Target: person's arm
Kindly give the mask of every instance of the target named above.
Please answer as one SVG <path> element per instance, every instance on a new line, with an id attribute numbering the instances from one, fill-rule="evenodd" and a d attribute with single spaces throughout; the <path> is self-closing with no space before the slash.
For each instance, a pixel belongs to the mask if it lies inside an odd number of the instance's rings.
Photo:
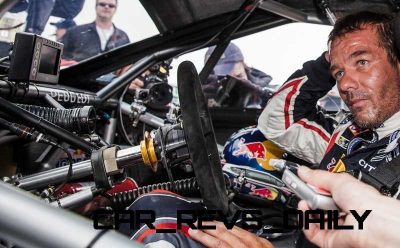
<path id="1" fill-rule="evenodd" d="M 67 30 L 66 32 L 61 39 L 60 42 L 64 44 L 62 58 L 67 60 L 71 60 L 73 58 L 74 42 L 73 33 L 71 30 Z"/>
<path id="2" fill-rule="evenodd" d="M 260 248 L 273 248 L 273 245 L 269 241 L 264 238 L 257 237 L 256 235 L 245 230 L 235 226 L 229 230 L 226 228 L 222 222 L 212 221 L 214 222 L 203 222 L 203 225 L 216 226 L 216 230 L 205 229 L 207 230 L 199 230 L 189 229 L 189 234 L 191 238 L 201 243 L 206 247 L 215 248 L 251 248 L 255 247 Z"/>
<path id="3" fill-rule="evenodd" d="M 400 212 L 400 202 L 392 198 L 381 195 L 372 187 L 357 180 L 351 176 L 345 173 L 333 173 L 320 170 L 312 170 L 302 166 L 298 171 L 299 176 L 306 182 L 330 192 L 336 204 L 341 210 L 347 214 L 341 220 L 341 224 L 358 226 L 358 222 L 354 218 L 348 211 L 355 210 L 361 215 L 365 210 L 372 210 L 363 223 L 363 230 L 320 230 L 317 224 L 311 224 L 309 230 L 304 230 L 306 237 L 312 242 L 321 247 L 398 247 L 400 243 Z M 305 202 L 301 201 L 298 208 L 304 211 L 309 209 Z"/>
<path id="4" fill-rule="evenodd" d="M 133 90 L 132 91 L 141 89 L 144 87 L 144 83 L 141 79 L 137 78 L 136 78 L 132 80 L 129 86 L 129 90 Z M 118 77 L 127 72 L 132 66 L 133 65 L 127 65 L 129 66 L 124 66 L 124 67 L 116 71 L 115 73 Z M 149 71 L 145 71 L 142 75 L 142 77 L 149 73 Z"/>
<path id="5" fill-rule="evenodd" d="M 56 3 L 52 0 L 30 0 L 29 5 L 27 11 L 27 20 L 25 28 L 25 32 L 35 33 L 36 34 L 41 35 L 51 14 L 55 4 Z"/>
<path id="6" fill-rule="evenodd" d="M 248 71 L 248 77 L 251 82 L 261 87 L 267 87 L 272 80 L 272 77 L 269 75 L 255 68 L 249 68 L 245 69 Z"/>
<path id="7" fill-rule="evenodd" d="M 316 108 L 317 101 L 329 91 L 336 83 L 330 75 L 329 68 L 329 64 L 323 54 L 317 60 L 306 62 L 301 70 L 296 71 L 289 79 L 274 95 L 270 100 L 261 115 L 258 121 L 258 127 L 265 137 L 292 154 L 314 164 L 320 162 L 327 147 L 333 131 L 335 120 L 327 117 Z"/>

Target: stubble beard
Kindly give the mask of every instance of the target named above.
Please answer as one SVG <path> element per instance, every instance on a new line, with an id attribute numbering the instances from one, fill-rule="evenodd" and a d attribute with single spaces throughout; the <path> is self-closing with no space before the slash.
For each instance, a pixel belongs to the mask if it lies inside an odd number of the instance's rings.
<path id="1" fill-rule="evenodd" d="M 398 82 L 394 88 L 395 89 L 384 89 L 382 88 L 378 95 L 379 95 L 379 101 L 378 106 L 374 105 L 369 108 L 365 117 L 360 116 L 359 118 L 357 115 L 357 110 L 349 108 L 352 114 L 353 114 L 355 123 L 362 128 L 376 128 L 380 126 L 388 119 L 400 110 L 400 81 L 396 81 Z"/>

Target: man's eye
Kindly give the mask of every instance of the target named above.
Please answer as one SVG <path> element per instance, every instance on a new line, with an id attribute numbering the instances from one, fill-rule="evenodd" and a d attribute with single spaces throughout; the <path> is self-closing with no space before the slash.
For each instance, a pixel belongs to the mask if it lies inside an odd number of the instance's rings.
<path id="1" fill-rule="evenodd" d="M 356 64 L 363 66 L 368 64 L 368 61 L 366 60 L 360 60 L 356 62 L 358 63 Z"/>
<path id="2" fill-rule="evenodd" d="M 339 71 L 335 73 L 334 74 L 334 78 L 337 80 L 341 78 L 343 76 L 344 72 L 343 71 Z"/>

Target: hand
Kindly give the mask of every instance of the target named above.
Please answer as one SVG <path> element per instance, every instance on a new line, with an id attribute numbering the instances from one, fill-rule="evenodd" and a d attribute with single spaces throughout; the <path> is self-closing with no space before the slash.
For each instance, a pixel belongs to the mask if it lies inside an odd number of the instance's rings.
<path id="1" fill-rule="evenodd" d="M 374 188 L 357 180 L 351 176 L 345 173 L 334 173 L 318 170 L 312 170 L 302 166 L 298 171 L 299 176 L 306 182 L 330 192 L 336 204 L 346 215 L 340 220 L 339 225 L 352 225 L 358 228 L 358 223 L 350 213 L 349 215 L 349 210 L 355 209 L 360 215 L 366 210 L 373 210 L 365 220 L 363 230 L 319 230 L 319 224 L 311 224 L 309 229 L 304 231 L 306 237 L 312 242 L 321 247 L 380 247 L 383 243 L 386 248 L 392 241 L 394 246 L 398 244 L 395 240 L 399 235 L 400 220 L 398 212 L 400 208 L 400 203 L 394 199 L 380 195 Z M 304 200 L 299 203 L 299 209 L 305 211 L 309 208 Z"/>
<path id="2" fill-rule="evenodd" d="M 61 69 L 66 68 L 73 65 L 80 63 L 74 60 L 61 59 L 60 66 Z"/>
<path id="3" fill-rule="evenodd" d="M 144 82 L 138 78 L 135 78 L 131 83 L 129 87 L 129 90 L 135 90 L 143 88 L 144 84 Z M 125 66 L 115 72 L 117 76 L 121 75 L 127 71 L 133 66 L 129 65 L 127 66 Z M 150 72 L 148 71 L 146 71 L 146 72 L 141 75 L 144 76 Z"/>
<path id="4" fill-rule="evenodd" d="M 129 87 L 129 90 L 133 90 L 142 89 L 144 85 L 143 81 L 137 78 L 135 79 L 131 82 L 131 83 Z"/>
<path id="5" fill-rule="evenodd" d="M 215 225 L 217 229 L 213 230 L 199 230 L 189 229 L 189 234 L 191 238 L 203 244 L 204 246 L 214 248 L 265 248 L 273 248 L 273 246 L 268 240 L 259 237 L 247 231 L 235 226 L 232 230 L 227 230 L 225 226 L 222 222 L 212 221 L 214 222 L 203 222 L 204 225 Z"/>

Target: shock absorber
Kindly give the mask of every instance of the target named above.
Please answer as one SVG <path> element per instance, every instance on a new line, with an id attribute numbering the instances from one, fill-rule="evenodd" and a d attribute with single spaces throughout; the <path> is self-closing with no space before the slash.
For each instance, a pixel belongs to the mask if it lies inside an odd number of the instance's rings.
<path id="1" fill-rule="evenodd" d="M 52 108 L 32 105 L 16 104 L 20 107 L 50 122 L 67 130 L 83 134 L 93 133 L 95 129 L 96 119 L 96 114 L 94 108 L 91 106 L 85 106 L 81 108 L 63 109 Z"/>
<path id="2" fill-rule="evenodd" d="M 163 190 L 167 190 L 179 194 L 186 194 L 196 192 L 199 188 L 195 177 L 191 178 L 183 179 L 170 182 L 166 182 L 155 184 L 145 186 L 132 190 L 120 192 L 114 194 L 109 197 L 113 207 L 119 208 L 123 208 L 129 205 L 134 201 L 141 195 L 145 194 L 157 189 Z"/>

